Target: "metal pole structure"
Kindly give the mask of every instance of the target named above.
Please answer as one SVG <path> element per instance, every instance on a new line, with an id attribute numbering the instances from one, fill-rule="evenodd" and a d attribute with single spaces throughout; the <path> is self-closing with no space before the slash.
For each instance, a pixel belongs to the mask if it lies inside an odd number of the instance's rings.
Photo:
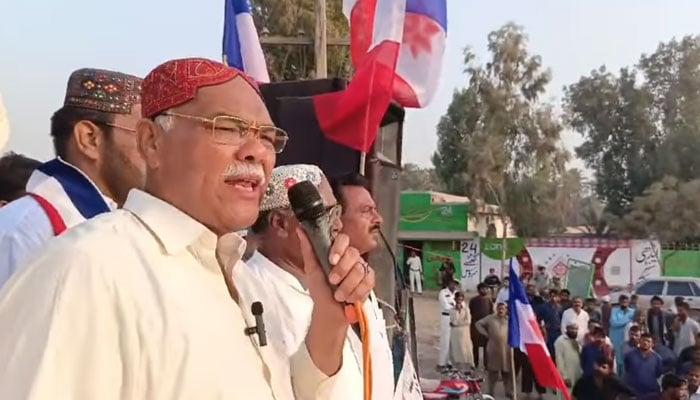
<path id="1" fill-rule="evenodd" d="M 511 366 L 510 370 L 511 376 L 512 392 L 513 400 L 517 400 L 517 383 L 515 367 L 514 356 L 514 348 L 510 347 L 510 358 Z"/>
<path id="2" fill-rule="evenodd" d="M 316 18 L 314 47 L 315 63 L 315 79 L 323 79 L 327 78 L 327 27 L 326 0 L 316 0 L 315 9 Z"/>

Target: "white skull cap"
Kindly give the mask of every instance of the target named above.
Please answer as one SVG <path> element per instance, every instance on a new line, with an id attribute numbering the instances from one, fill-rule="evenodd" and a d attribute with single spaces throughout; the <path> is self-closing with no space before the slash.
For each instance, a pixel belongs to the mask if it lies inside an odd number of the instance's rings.
<path id="1" fill-rule="evenodd" d="M 289 207 L 290 205 L 287 193 L 289 189 L 296 184 L 303 181 L 310 181 L 318 188 L 324 175 L 322 171 L 318 166 L 307 164 L 294 164 L 276 167 L 272 172 L 268 186 L 260 206 L 260 211 L 267 211 L 275 209 L 280 209 Z"/>

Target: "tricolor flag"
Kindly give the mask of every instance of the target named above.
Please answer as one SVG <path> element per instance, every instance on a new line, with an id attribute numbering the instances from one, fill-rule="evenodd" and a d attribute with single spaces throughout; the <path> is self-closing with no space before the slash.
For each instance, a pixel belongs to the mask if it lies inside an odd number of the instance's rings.
<path id="1" fill-rule="evenodd" d="M 356 72 L 347 88 L 343 91 L 315 96 L 313 100 L 317 118 L 321 129 L 328 139 L 363 152 L 369 151 L 375 139 L 382 120 L 391 102 L 395 72 L 403 36 L 407 0 L 343 0 L 343 9 L 346 16 L 350 19 L 351 35 L 351 52 L 356 53 L 352 49 L 361 43 L 366 53 L 355 66 Z"/>
<path id="2" fill-rule="evenodd" d="M 571 399 L 570 394 L 548 351 L 546 344 L 531 305 L 520 280 L 513 267 L 512 259 L 510 265 L 509 278 L 510 282 L 508 303 L 509 313 L 508 340 L 510 347 L 519 349 L 526 354 L 531 364 L 534 375 L 537 381 L 541 386 L 560 390 L 567 400 Z"/>
<path id="3" fill-rule="evenodd" d="M 223 58 L 225 64 L 243 71 L 256 81 L 262 83 L 266 83 L 270 81 L 262 49 L 253 19 L 249 0 L 225 0 L 225 15 L 223 41 Z"/>
<path id="4" fill-rule="evenodd" d="M 437 90 L 441 71 L 447 32 L 447 9 L 446 0 L 406 0 L 403 34 L 393 86 L 392 99 L 406 108 L 422 108 L 428 105 Z M 354 67 L 360 66 L 370 50 L 373 24 L 367 18 L 375 1 L 358 1 L 356 5 L 344 2 L 344 13 L 349 16 L 351 28 L 351 56 Z"/>

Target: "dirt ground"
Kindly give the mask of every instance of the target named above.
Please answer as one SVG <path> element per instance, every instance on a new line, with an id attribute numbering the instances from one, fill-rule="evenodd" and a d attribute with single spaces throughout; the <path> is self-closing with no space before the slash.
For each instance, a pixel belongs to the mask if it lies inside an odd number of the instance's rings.
<path id="1" fill-rule="evenodd" d="M 440 375 L 436 370 L 438 354 L 439 332 L 439 320 L 440 316 L 437 292 L 425 292 L 420 296 L 414 296 L 414 302 L 416 321 L 416 333 L 420 376 L 424 378 L 439 379 Z M 497 399 L 505 399 L 502 384 L 497 384 L 495 394 L 491 394 Z M 552 394 L 550 389 L 549 392 L 545 397 L 546 400 L 557 400 L 561 396 Z M 516 392 L 517 400 L 523 400 L 527 398 L 519 390 Z M 481 376 L 485 378 L 485 373 L 481 370 Z M 519 389 L 520 382 L 518 380 L 517 387 Z M 470 297 L 468 293 L 466 297 Z"/>

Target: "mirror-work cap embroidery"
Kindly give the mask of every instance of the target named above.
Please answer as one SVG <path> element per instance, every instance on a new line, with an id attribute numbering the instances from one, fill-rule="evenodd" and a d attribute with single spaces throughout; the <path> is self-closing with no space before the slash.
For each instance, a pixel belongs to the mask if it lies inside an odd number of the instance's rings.
<path id="1" fill-rule="evenodd" d="M 74 71 L 69 77 L 64 105 L 89 109 L 105 112 L 123 114 L 130 114 L 133 106 L 141 103 L 141 88 L 143 80 L 135 76 L 107 70 L 85 68 Z"/>

